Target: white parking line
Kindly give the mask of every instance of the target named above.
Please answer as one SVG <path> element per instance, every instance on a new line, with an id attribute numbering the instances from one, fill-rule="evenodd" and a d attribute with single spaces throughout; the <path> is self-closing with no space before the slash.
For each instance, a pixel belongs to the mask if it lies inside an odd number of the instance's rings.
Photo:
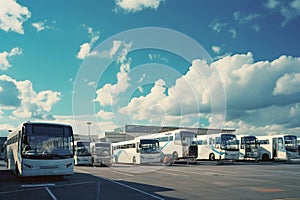
<path id="1" fill-rule="evenodd" d="M 163 200 L 165 199 L 162 198 L 157 196 L 141 190 L 130 186 L 119 182 L 117 181 L 116 181 L 103 177 L 92 174 L 89 173 L 89 172 L 81 170 L 77 170 L 77 171 L 81 171 L 83 173 L 87 173 L 95 177 L 100 178 L 113 183 L 117 184 L 130 189 L 144 194 L 152 197 L 156 199 Z"/>
<path id="2" fill-rule="evenodd" d="M 55 184 L 53 183 L 49 183 L 47 184 L 31 184 L 21 185 L 22 188 L 39 187 L 48 187 L 55 186 Z"/>
<path id="3" fill-rule="evenodd" d="M 57 198 L 55 196 L 48 187 L 45 187 L 45 188 L 49 194 L 52 198 L 53 200 L 57 200 Z"/>

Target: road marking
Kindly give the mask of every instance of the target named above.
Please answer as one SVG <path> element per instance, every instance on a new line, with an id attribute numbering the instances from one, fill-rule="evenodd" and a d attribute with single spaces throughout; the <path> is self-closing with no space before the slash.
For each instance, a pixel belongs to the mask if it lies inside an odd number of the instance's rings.
<path id="1" fill-rule="evenodd" d="M 97 190 L 97 200 L 100 200 L 100 191 L 101 187 L 99 186 L 101 186 L 101 182 L 99 180 Z"/>
<path id="2" fill-rule="evenodd" d="M 56 185 L 53 183 L 49 183 L 47 184 L 31 184 L 21 185 L 22 188 L 39 187 L 51 187 Z"/>
<path id="3" fill-rule="evenodd" d="M 55 196 L 48 187 L 45 187 L 45 188 L 49 194 L 52 198 L 53 200 L 57 200 L 57 198 Z"/>
<path id="4" fill-rule="evenodd" d="M 152 197 L 156 199 L 163 200 L 165 199 L 162 198 L 157 196 L 141 190 L 130 186 L 119 182 L 117 181 L 116 181 L 103 177 L 92 174 L 89 173 L 89 172 L 81 170 L 77 170 L 83 172 L 83 173 L 87 173 L 95 177 L 106 180 L 107 181 L 117 184 L 122 186 L 133 190 L 141 193 Z"/>

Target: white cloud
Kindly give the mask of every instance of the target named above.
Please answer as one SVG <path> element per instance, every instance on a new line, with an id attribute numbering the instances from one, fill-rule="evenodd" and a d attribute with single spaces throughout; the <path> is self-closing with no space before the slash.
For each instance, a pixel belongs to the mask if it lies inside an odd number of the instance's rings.
<path id="1" fill-rule="evenodd" d="M 34 91 L 32 84 L 29 80 L 22 81 L 18 81 L 6 75 L 0 75 L 0 85 L 2 89 L 0 93 L 0 104 L 3 110 L 10 110 L 13 116 L 19 118 L 29 118 L 48 119 L 52 119 L 51 110 L 54 105 L 60 101 L 60 93 L 49 90 L 38 92 Z"/>
<path id="2" fill-rule="evenodd" d="M 77 57 L 79 59 L 85 59 L 85 57 L 89 55 L 91 48 L 91 47 L 90 43 L 83 43 L 80 47 L 80 51 L 78 52 Z"/>
<path id="3" fill-rule="evenodd" d="M 300 15 L 300 0 L 294 0 L 286 2 L 287 1 L 272 0 L 268 0 L 266 4 L 265 4 L 267 8 L 275 11 L 280 13 L 281 15 L 284 19 L 281 25 L 283 27 L 289 22 L 294 19 L 299 17 Z"/>
<path id="4" fill-rule="evenodd" d="M 262 16 L 260 14 L 252 13 L 254 14 L 244 15 L 242 16 L 240 12 L 238 11 L 236 12 L 234 12 L 234 19 L 240 23 L 243 24 L 247 23 L 256 19 L 260 17 Z"/>
<path id="5" fill-rule="evenodd" d="M 236 29 L 233 28 L 229 30 L 229 33 L 233 34 L 232 35 L 233 40 L 235 37 L 236 39 L 237 33 Z"/>
<path id="6" fill-rule="evenodd" d="M 1 0 L 0 3 L 0 29 L 1 29 L 7 32 L 10 31 L 16 32 L 20 34 L 24 34 L 23 25 L 24 22 L 28 20 L 31 16 L 31 14 L 27 8 L 27 7 L 22 6 L 15 1 L 17 0 Z"/>
<path id="7" fill-rule="evenodd" d="M 226 25 L 227 27 L 227 23 L 222 23 L 217 21 L 219 20 L 216 19 L 210 23 L 209 26 L 212 30 L 218 33 L 222 30 L 221 29 L 225 27 Z"/>
<path id="8" fill-rule="evenodd" d="M 289 74 L 285 74 L 277 80 L 275 90 L 274 88 L 273 94 L 276 95 L 280 95 L 280 94 L 284 95 L 288 95 L 298 93 L 300 93 L 300 73 L 293 73 Z"/>
<path id="9" fill-rule="evenodd" d="M 114 41 L 112 46 L 116 46 L 119 48 L 117 48 L 119 52 L 117 59 L 118 63 L 120 63 L 120 70 L 117 74 L 117 83 L 115 84 L 106 84 L 101 88 L 96 91 L 97 96 L 94 101 L 99 103 L 101 106 L 112 105 L 118 102 L 118 95 L 126 91 L 126 90 L 129 86 L 129 83 L 131 79 L 129 75 L 130 71 L 130 59 L 127 59 L 127 54 L 130 50 L 132 43 L 127 44 L 123 42 L 119 43 Z"/>
<path id="10" fill-rule="evenodd" d="M 261 27 L 257 24 L 253 24 L 255 25 L 251 25 L 253 26 L 251 27 L 253 30 L 257 32 L 260 31 Z"/>
<path id="11" fill-rule="evenodd" d="M 219 54 L 221 51 L 221 47 L 219 46 L 212 46 L 212 51 L 215 53 Z"/>
<path id="12" fill-rule="evenodd" d="M 157 10 L 161 3 L 165 1 L 163 0 L 116 0 L 116 11 L 119 9 L 124 10 L 124 11 L 129 13 L 132 12 L 132 13 L 141 11 L 145 9 L 153 9 Z"/>
<path id="13" fill-rule="evenodd" d="M 252 126 L 271 126 L 275 124 L 288 127 L 294 127 L 300 125 L 289 113 L 293 113 L 300 108 L 296 105 L 300 100 L 300 83 L 299 78 L 300 70 L 298 66 L 300 65 L 300 58 L 282 56 L 272 61 L 263 61 L 255 62 L 252 53 L 240 54 L 225 57 L 216 61 L 209 65 L 199 60 L 194 60 L 188 72 L 177 80 L 174 86 L 167 88 L 164 80 L 160 79 L 154 85 L 149 94 L 131 99 L 128 105 L 119 109 L 120 114 L 126 115 L 130 116 L 133 120 L 144 120 L 160 122 L 170 122 L 170 118 L 177 116 L 181 116 L 182 121 L 187 115 L 201 113 L 205 114 L 208 121 L 212 120 L 211 109 L 212 100 L 217 101 L 219 99 L 211 99 L 212 94 L 219 94 L 220 85 L 215 83 L 216 77 L 216 73 L 204 73 L 209 68 L 216 71 L 221 75 L 227 96 L 227 119 L 230 121 L 240 120 Z M 277 113 L 276 118 L 273 113 Z M 206 76 L 205 80 L 202 76 Z"/>
<path id="14" fill-rule="evenodd" d="M 114 118 L 114 114 L 111 112 L 103 111 L 105 110 L 100 110 L 97 114 L 97 116 L 104 120 L 112 120 Z"/>
<path id="15" fill-rule="evenodd" d="M 14 48 L 9 52 L 7 52 L 5 51 L 1 53 L 0 51 L 0 70 L 6 70 L 11 67 L 11 65 L 9 61 L 11 58 L 12 57 L 18 55 L 22 55 L 22 49 L 21 49 L 17 47 L 15 48 Z"/>
<path id="16" fill-rule="evenodd" d="M 31 24 L 37 31 L 38 32 L 48 29 L 54 28 L 52 26 L 46 25 L 47 21 L 48 20 L 43 20 L 45 21 L 36 22 Z M 53 23 L 55 23 L 54 21 Z"/>
<path id="17" fill-rule="evenodd" d="M 83 27 L 87 29 L 90 39 L 90 42 L 86 42 L 81 45 L 80 48 L 79 52 L 77 53 L 77 57 L 78 59 L 82 59 L 82 61 L 86 57 L 90 55 L 91 55 L 90 52 L 94 44 L 99 38 L 99 33 L 100 35 L 99 31 L 92 31 L 94 30 L 90 27 L 83 25 Z"/>

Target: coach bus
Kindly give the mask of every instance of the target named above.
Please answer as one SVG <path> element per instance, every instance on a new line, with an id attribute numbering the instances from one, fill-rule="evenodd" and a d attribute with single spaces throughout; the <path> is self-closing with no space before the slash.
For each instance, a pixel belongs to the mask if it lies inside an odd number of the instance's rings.
<path id="1" fill-rule="evenodd" d="M 92 156 L 90 150 L 90 141 L 86 140 L 75 140 L 74 143 L 74 165 L 87 165 L 91 166 L 92 164 Z"/>
<path id="2" fill-rule="evenodd" d="M 156 139 L 158 140 L 160 145 L 160 149 L 162 152 L 162 162 L 166 164 L 171 164 L 179 160 L 186 161 L 196 162 L 196 160 L 198 152 L 198 148 L 196 142 L 196 134 L 195 132 L 183 129 L 178 129 L 176 130 L 170 131 L 140 136 L 140 138 L 147 138 Z"/>
<path id="3" fill-rule="evenodd" d="M 225 133 L 215 133 L 217 134 L 202 135 L 198 135 L 197 137 L 198 153 L 198 160 L 212 160 L 210 161 L 219 160 L 238 160 L 239 158 L 239 145 L 238 140 L 235 134 Z"/>
<path id="4" fill-rule="evenodd" d="M 283 160 L 288 161 L 291 159 L 298 159 L 299 157 L 298 147 L 297 142 L 297 136 L 295 135 L 287 135 L 281 134 L 283 135 L 275 135 L 261 136 L 257 136 L 260 146 L 260 151 L 259 160 L 267 161 L 268 160 Z"/>
<path id="5" fill-rule="evenodd" d="M 239 142 L 240 155 L 240 159 L 245 159 L 258 160 L 259 152 L 259 143 L 257 137 L 253 135 L 237 135 Z"/>
<path id="6" fill-rule="evenodd" d="M 159 144 L 158 140 L 154 139 L 133 139 L 135 140 L 124 141 L 116 143 L 112 143 L 113 164 L 114 163 L 139 164 L 145 164 L 160 163 L 161 157 L 161 152 L 159 149 Z"/>
<path id="7" fill-rule="evenodd" d="M 108 166 L 108 167 L 112 165 L 111 145 L 111 143 L 107 142 L 106 142 L 93 142 L 89 144 L 91 145 L 90 146 L 92 157 L 92 162 L 93 166 Z"/>
<path id="8" fill-rule="evenodd" d="M 73 148 L 73 134 L 72 127 L 69 125 L 56 123 L 40 122 L 24 122 L 15 130 L 10 132 L 7 138 L 6 149 L 6 154 L 7 168 L 13 171 L 18 176 L 29 176 L 68 175 L 72 175 L 74 172 L 74 166 L 73 159 L 74 153 Z"/>

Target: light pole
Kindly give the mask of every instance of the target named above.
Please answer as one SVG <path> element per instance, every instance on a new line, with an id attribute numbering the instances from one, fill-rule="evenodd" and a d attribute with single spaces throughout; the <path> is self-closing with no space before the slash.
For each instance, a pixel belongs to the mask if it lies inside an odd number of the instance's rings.
<path id="1" fill-rule="evenodd" d="M 91 122 L 87 122 L 88 127 L 88 131 L 89 141 L 91 141 L 90 134 L 90 128 Z"/>

